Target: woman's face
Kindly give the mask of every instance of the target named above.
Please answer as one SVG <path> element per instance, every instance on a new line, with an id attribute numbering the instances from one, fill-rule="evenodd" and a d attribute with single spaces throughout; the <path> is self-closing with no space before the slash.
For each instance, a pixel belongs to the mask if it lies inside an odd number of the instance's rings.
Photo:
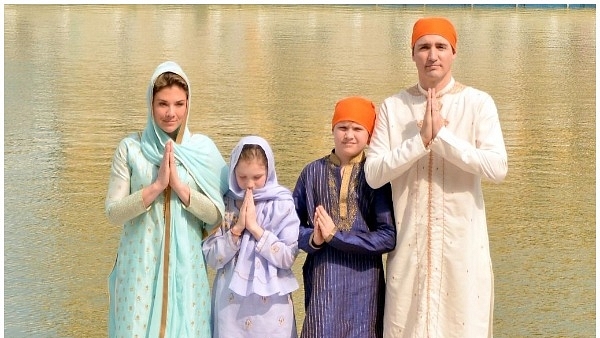
<path id="1" fill-rule="evenodd" d="M 264 187 L 266 183 L 267 175 L 267 168 L 263 162 L 257 159 L 250 160 L 239 160 L 235 168 L 235 175 L 238 186 L 243 190 L 250 189 L 258 189 Z"/>
<path id="2" fill-rule="evenodd" d="M 452 65 L 456 57 L 456 54 L 448 40 L 441 36 L 432 34 L 419 38 L 415 43 L 412 59 L 415 63 L 418 72 L 421 85 L 426 88 L 431 83 L 437 83 L 444 82 L 444 80 L 449 81 L 451 74 Z"/>
<path id="3" fill-rule="evenodd" d="M 186 92 L 180 87 L 176 85 L 163 88 L 154 95 L 152 106 L 154 122 L 166 133 L 171 135 L 177 131 L 186 118 L 188 102 Z"/>

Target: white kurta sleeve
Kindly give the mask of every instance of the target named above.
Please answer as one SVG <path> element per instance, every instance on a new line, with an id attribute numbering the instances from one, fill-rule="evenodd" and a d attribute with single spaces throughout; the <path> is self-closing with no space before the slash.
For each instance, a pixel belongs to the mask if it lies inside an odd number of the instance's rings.
<path id="1" fill-rule="evenodd" d="M 399 137 L 395 135 L 401 132 L 390 120 L 390 114 L 397 114 L 396 108 L 393 101 L 386 100 L 381 106 L 380 110 L 377 116 L 374 130 L 367 153 L 365 165 L 365 174 L 367 183 L 373 188 L 377 189 L 408 171 L 417 160 L 429 153 L 429 149 L 426 148 L 419 133 L 418 132 L 411 136 L 403 140 L 396 146 L 392 145 L 392 140 Z"/>
<path id="2" fill-rule="evenodd" d="M 476 118 L 474 122 L 475 129 L 474 134 L 475 145 L 456 136 L 447 128 L 443 127 L 438 133 L 435 139 L 430 146 L 431 151 L 442 156 L 442 157 L 465 171 L 482 177 L 497 183 L 501 182 L 505 178 L 508 169 L 507 160 L 507 155 L 501 128 L 496 107 L 490 96 L 486 98 L 480 108 L 474 107 L 479 110 L 475 112 Z"/>

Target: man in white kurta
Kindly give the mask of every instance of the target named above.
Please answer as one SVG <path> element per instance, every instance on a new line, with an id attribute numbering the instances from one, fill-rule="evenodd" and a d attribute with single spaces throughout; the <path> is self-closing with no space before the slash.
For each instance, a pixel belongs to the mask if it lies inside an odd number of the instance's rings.
<path id="1" fill-rule="evenodd" d="M 507 156 L 496 107 L 492 98 L 486 93 L 455 81 L 451 73 L 451 66 L 456 54 L 456 32 L 452 24 L 445 18 L 424 18 L 415 23 L 412 39 L 413 56 L 419 75 L 419 83 L 388 98 L 381 105 L 366 160 L 365 169 L 367 182 L 375 189 L 391 181 L 397 230 L 397 244 L 395 250 L 387 255 L 387 281 L 384 318 L 384 336 L 388 338 L 415 337 L 491 337 L 493 316 L 493 277 L 483 196 L 481 186 L 482 178 L 499 183 L 507 174 Z"/>

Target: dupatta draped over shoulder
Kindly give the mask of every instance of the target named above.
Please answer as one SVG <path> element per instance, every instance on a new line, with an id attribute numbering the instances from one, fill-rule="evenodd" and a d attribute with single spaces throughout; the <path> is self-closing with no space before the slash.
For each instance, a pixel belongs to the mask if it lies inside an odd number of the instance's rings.
<path id="1" fill-rule="evenodd" d="M 200 218 L 199 210 L 191 206 L 193 195 L 203 194 L 215 205 L 222 218 L 224 214 L 223 196 L 227 190 L 227 164 L 211 139 L 204 135 L 191 133 L 187 126 L 191 101 L 189 95 L 186 115 L 173 145 L 176 170 L 182 183 L 190 187 L 190 206 L 186 207 L 178 196 L 169 187 L 147 207 L 143 205 L 142 190 L 154 182 L 158 174 L 166 145 L 171 139 L 154 121 L 152 107 L 154 84 L 161 73 L 170 72 L 180 75 L 186 82 L 191 92 L 188 78 L 176 63 L 168 61 L 159 65 L 153 73 L 147 91 L 147 124 L 141 136 L 137 132 L 121 140 L 114 155 L 107 197 L 107 213 L 123 227 L 114 267 L 109 276 L 109 337 L 210 337 L 210 288 L 201 244 L 205 233 L 211 231 L 215 224 L 208 224 Z"/>
<path id="2" fill-rule="evenodd" d="M 224 205 L 222 197 L 227 190 L 226 165 L 222 157 L 213 155 L 220 154 L 213 141 L 205 135 L 199 134 L 192 135 L 188 128 L 187 123 L 189 119 L 189 111 L 191 104 L 191 88 L 188 78 L 178 64 L 171 61 L 167 61 L 158 66 L 153 75 L 147 91 L 148 114 L 147 123 L 142 135 L 141 146 L 144 156 L 151 162 L 159 166 L 162 160 L 165 146 L 170 137 L 155 123 L 152 112 L 153 90 L 156 79 L 165 72 L 171 72 L 182 76 L 188 84 L 189 91 L 188 98 L 188 110 L 185 121 L 180 128 L 177 139 L 173 147 L 176 160 L 180 162 L 190 173 L 196 183 L 217 207 L 222 217 L 224 213 Z"/>

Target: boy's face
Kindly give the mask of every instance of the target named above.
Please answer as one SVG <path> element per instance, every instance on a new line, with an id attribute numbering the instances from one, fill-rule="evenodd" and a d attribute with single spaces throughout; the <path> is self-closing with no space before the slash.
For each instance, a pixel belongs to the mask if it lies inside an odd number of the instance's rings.
<path id="1" fill-rule="evenodd" d="M 335 149 L 335 154 L 339 157 L 343 164 L 345 164 L 364 150 L 369 140 L 369 132 L 361 125 L 351 121 L 340 121 L 333 128 L 333 134 Z"/>

